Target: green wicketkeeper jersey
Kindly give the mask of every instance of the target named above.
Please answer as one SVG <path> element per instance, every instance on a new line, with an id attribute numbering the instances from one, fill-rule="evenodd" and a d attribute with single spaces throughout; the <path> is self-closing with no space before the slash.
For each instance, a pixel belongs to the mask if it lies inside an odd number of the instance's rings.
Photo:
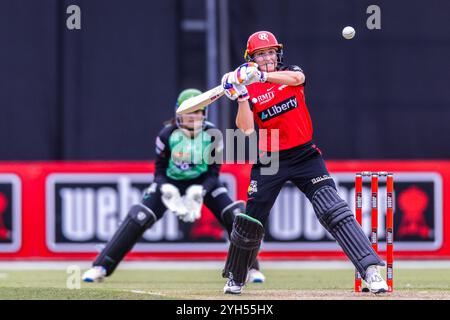
<path id="1" fill-rule="evenodd" d="M 213 137 L 208 133 L 208 129 L 215 129 L 211 123 L 207 123 L 205 129 L 196 136 L 192 138 L 187 136 L 175 125 L 166 126 L 159 134 L 156 141 L 156 148 L 157 158 L 156 163 L 157 174 L 164 170 L 167 177 L 174 180 L 189 180 L 194 179 L 207 172 L 213 169 L 219 171 L 214 165 L 207 165 L 211 156 L 213 145 L 212 141 Z M 221 144 L 215 144 L 216 149 L 221 148 Z"/>

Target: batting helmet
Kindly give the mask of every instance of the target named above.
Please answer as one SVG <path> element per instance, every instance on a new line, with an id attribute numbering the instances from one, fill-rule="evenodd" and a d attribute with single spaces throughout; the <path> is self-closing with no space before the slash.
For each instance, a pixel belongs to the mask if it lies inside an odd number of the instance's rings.
<path id="1" fill-rule="evenodd" d="M 244 58 L 248 61 L 250 61 L 252 56 L 255 51 L 268 48 L 276 48 L 277 51 L 281 53 L 282 51 L 283 45 L 279 43 L 276 38 L 271 32 L 265 31 L 259 31 L 254 33 L 248 38 L 246 52 L 245 50 Z"/>

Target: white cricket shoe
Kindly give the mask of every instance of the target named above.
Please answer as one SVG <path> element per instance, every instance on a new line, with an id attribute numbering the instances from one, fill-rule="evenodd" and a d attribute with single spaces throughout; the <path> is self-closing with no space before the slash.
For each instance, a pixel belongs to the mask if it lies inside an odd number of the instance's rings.
<path id="1" fill-rule="evenodd" d="M 373 265 L 367 268 L 365 277 L 365 281 L 370 292 L 377 294 L 378 293 L 384 293 L 388 291 L 388 287 L 386 281 L 382 278 L 380 274 L 377 266 Z"/>
<path id="2" fill-rule="evenodd" d="M 83 273 L 82 280 L 85 282 L 102 282 L 106 276 L 106 270 L 104 267 L 100 266 L 95 266 Z"/>
<path id="3" fill-rule="evenodd" d="M 235 295 L 241 294 L 243 290 L 243 286 L 231 279 L 229 279 L 224 287 L 224 294 L 237 294 Z"/>
<path id="4" fill-rule="evenodd" d="M 263 273 L 259 270 L 253 268 L 248 271 L 247 280 L 247 282 L 252 283 L 262 283 L 265 281 L 265 277 Z"/>

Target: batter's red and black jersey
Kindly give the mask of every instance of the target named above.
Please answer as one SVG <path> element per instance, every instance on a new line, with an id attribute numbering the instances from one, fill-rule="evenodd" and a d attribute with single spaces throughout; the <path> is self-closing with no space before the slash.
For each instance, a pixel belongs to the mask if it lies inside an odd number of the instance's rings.
<path id="1" fill-rule="evenodd" d="M 304 91 L 304 84 L 297 86 L 291 86 L 265 82 L 267 83 L 255 83 L 247 86 L 250 98 L 250 105 L 252 109 L 254 118 L 259 128 L 259 149 L 263 151 L 278 151 L 290 149 L 297 146 L 302 145 L 312 140 L 313 131 L 311 119 L 305 102 Z M 280 69 L 280 71 L 285 70 L 303 72 L 298 66 L 290 66 Z M 276 132 L 270 129 L 278 129 L 278 137 L 279 143 L 277 146 L 275 136 Z M 265 131 L 260 129 L 266 129 Z"/>

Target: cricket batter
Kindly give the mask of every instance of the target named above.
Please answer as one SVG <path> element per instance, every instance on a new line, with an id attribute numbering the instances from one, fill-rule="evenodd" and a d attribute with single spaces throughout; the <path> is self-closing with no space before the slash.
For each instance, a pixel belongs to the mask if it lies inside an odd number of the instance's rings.
<path id="1" fill-rule="evenodd" d="M 273 175 L 262 175 L 260 170 L 264 165 L 259 161 L 252 166 L 246 213 L 237 215 L 234 222 L 228 255 L 223 275 L 228 280 L 224 288 L 224 293 L 241 294 L 248 271 L 258 253 L 264 234 L 264 227 L 271 209 L 284 183 L 290 181 L 302 191 L 312 204 L 317 217 L 326 230 L 331 233 L 364 279 L 370 291 L 374 293 L 386 292 L 388 288 L 386 283 L 381 277 L 377 267 L 385 264 L 372 248 L 368 238 L 361 229 L 348 205 L 338 194 L 335 184 L 326 167 L 321 152 L 312 140 L 313 130 L 309 113 L 305 101 L 305 75 L 299 66 L 283 66 L 283 47 L 271 32 L 259 31 L 249 37 L 244 57 L 248 61 L 235 70 L 224 75 L 222 81 L 226 96 L 232 100 L 238 100 L 237 126 L 248 135 L 254 131 L 254 121 L 260 129 L 268 130 L 267 137 L 261 134 L 259 144 L 260 154 L 278 152 L 279 162 L 279 171 Z M 279 144 L 274 146 L 270 140 L 277 131 Z"/>
<path id="2" fill-rule="evenodd" d="M 112 274 L 118 265 L 147 229 L 151 228 L 164 214 L 168 208 L 185 222 L 193 222 L 200 217 L 202 204 L 206 205 L 225 228 L 230 236 L 234 219 L 237 214 L 245 212 L 245 206 L 243 201 L 233 202 L 228 195 L 227 190 L 219 179 L 220 163 L 210 163 L 204 159 L 204 155 L 212 155 L 223 150 L 223 140 L 213 142 L 212 136 L 206 131 L 215 128 L 213 124 L 206 121 L 206 109 L 190 113 L 176 116 L 175 120 L 170 123 L 163 128 L 156 139 L 156 146 L 155 177 L 154 181 L 144 194 L 142 202 L 131 207 L 128 214 L 112 238 L 94 262 L 93 267 L 84 273 L 83 278 L 85 282 L 101 281 Z M 247 281 L 252 282 L 264 282 L 265 277 L 259 270 L 259 265 L 256 259 L 251 266 Z M 186 89 L 179 94 L 177 101 L 176 108 L 184 101 L 202 93 L 196 89 Z"/>

